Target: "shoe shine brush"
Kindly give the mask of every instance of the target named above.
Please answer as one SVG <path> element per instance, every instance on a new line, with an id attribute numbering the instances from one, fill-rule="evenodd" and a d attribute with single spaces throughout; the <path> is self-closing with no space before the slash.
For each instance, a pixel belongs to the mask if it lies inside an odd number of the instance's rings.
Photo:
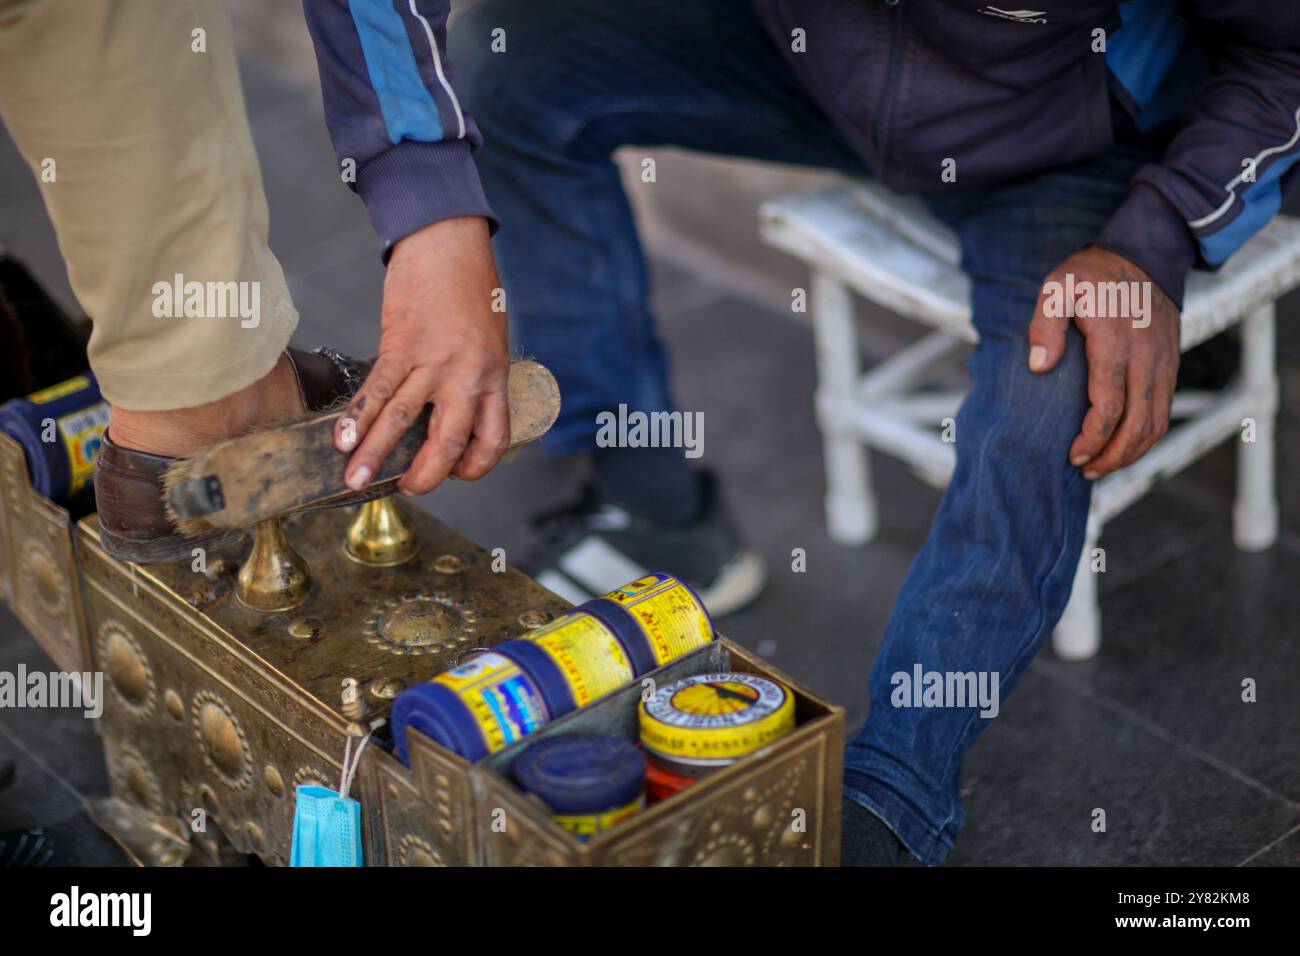
<path id="1" fill-rule="evenodd" d="M 402 437 L 365 490 L 353 491 L 345 484 L 345 469 L 351 453 L 338 452 L 334 444 L 335 425 L 347 412 L 345 405 L 336 410 L 266 426 L 242 436 L 217 443 L 196 454 L 173 462 L 164 478 L 166 510 L 179 531 L 191 537 L 229 529 L 250 528 L 261 521 L 289 513 L 372 499 L 388 494 L 411 465 L 427 436 L 429 407 Z M 543 437 L 555 421 L 560 407 L 559 389 L 551 373 L 536 361 L 512 361 L 509 372 L 510 450 Z"/>

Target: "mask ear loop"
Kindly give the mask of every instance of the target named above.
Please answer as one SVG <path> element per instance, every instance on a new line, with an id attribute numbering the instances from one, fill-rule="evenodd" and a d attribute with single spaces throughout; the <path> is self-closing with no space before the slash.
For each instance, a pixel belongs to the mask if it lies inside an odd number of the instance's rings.
<path id="1" fill-rule="evenodd" d="M 386 723 L 383 718 L 378 718 L 369 725 L 369 730 L 361 740 L 354 754 L 351 748 L 355 737 L 352 733 L 347 734 L 339 791 L 340 798 L 346 799 L 357 772 L 363 751 L 374 732 Z"/>

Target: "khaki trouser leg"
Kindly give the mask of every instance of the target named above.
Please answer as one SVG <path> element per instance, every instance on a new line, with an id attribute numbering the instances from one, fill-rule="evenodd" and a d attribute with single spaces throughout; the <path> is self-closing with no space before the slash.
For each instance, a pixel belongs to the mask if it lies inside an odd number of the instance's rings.
<path id="1" fill-rule="evenodd" d="M 220 399 L 259 380 L 271 370 L 298 322 L 280 266 L 267 246 L 268 212 L 237 73 L 228 10 L 217 0 L 0 0 L 0 116 L 38 180 L 77 297 L 94 322 L 89 361 L 109 402 L 125 409 L 148 411 L 190 407 Z M 193 51 L 195 29 L 205 31 L 206 52 Z M 174 302 L 178 274 L 184 295 Z"/>

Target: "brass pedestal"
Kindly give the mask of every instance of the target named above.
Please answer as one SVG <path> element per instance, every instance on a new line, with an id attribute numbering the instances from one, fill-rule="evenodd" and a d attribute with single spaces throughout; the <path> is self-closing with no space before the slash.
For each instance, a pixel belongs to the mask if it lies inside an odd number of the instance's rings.
<path id="1" fill-rule="evenodd" d="M 392 567 L 410 560 L 417 553 L 419 545 L 415 523 L 403 509 L 394 496 L 390 495 L 361 505 L 356 516 L 348 528 L 344 549 L 346 555 L 361 564 L 373 567 Z"/>
<path id="2" fill-rule="evenodd" d="M 236 596 L 243 605 L 251 610 L 267 613 L 292 610 L 302 603 L 311 587 L 310 569 L 306 561 L 292 549 L 285 535 L 281 519 L 276 518 L 261 522 L 255 527 L 252 550 L 240 568 L 237 577 Z"/>

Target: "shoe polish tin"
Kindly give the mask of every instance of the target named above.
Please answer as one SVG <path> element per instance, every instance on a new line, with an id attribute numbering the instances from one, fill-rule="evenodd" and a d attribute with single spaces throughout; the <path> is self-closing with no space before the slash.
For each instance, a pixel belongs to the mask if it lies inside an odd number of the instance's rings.
<path id="1" fill-rule="evenodd" d="M 565 615 L 531 632 L 520 642 L 535 646 L 561 673 L 576 706 L 580 708 L 632 682 L 635 676 L 633 665 L 623 644 L 611 628 L 596 617 L 578 610 Z"/>
<path id="2" fill-rule="evenodd" d="M 573 734 L 553 737 L 532 745 L 516 760 L 512 773 L 522 789 L 537 796 L 549 807 L 556 822 L 584 841 L 636 815 L 645 805 L 645 755 L 638 747 L 622 738 L 599 734 Z"/>
<path id="3" fill-rule="evenodd" d="M 95 455 L 109 421 L 109 409 L 92 374 L 86 373 L 22 398 L 12 399 L 0 406 L 0 428 L 24 448 L 31 485 L 44 497 L 59 502 L 66 502 L 88 487 L 93 479 Z"/>
<path id="4" fill-rule="evenodd" d="M 473 762 L 501 750 L 535 731 L 552 717 L 540 684 L 514 657 L 495 650 L 477 655 L 426 683 L 410 688 L 397 697 L 393 709 L 394 733 L 398 757 L 405 763 L 409 761 L 406 750 L 405 727 L 414 727 L 448 749 Z"/>
<path id="5" fill-rule="evenodd" d="M 678 776 L 695 777 L 730 764 L 791 732 L 795 727 L 794 696 L 779 682 L 747 673 L 702 673 L 665 685 L 640 704 L 639 718 L 642 743 L 654 762 Z"/>
<path id="6" fill-rule="evenodd" d="M 653 573 L 579 606 L 578 610 L 585 612 L 605 623 L 620 640 L 627 651 L 637 678 L 714 640 L 714 630 L 707 610 L 693 589 L 675 577 L 661 573 Z"/>

